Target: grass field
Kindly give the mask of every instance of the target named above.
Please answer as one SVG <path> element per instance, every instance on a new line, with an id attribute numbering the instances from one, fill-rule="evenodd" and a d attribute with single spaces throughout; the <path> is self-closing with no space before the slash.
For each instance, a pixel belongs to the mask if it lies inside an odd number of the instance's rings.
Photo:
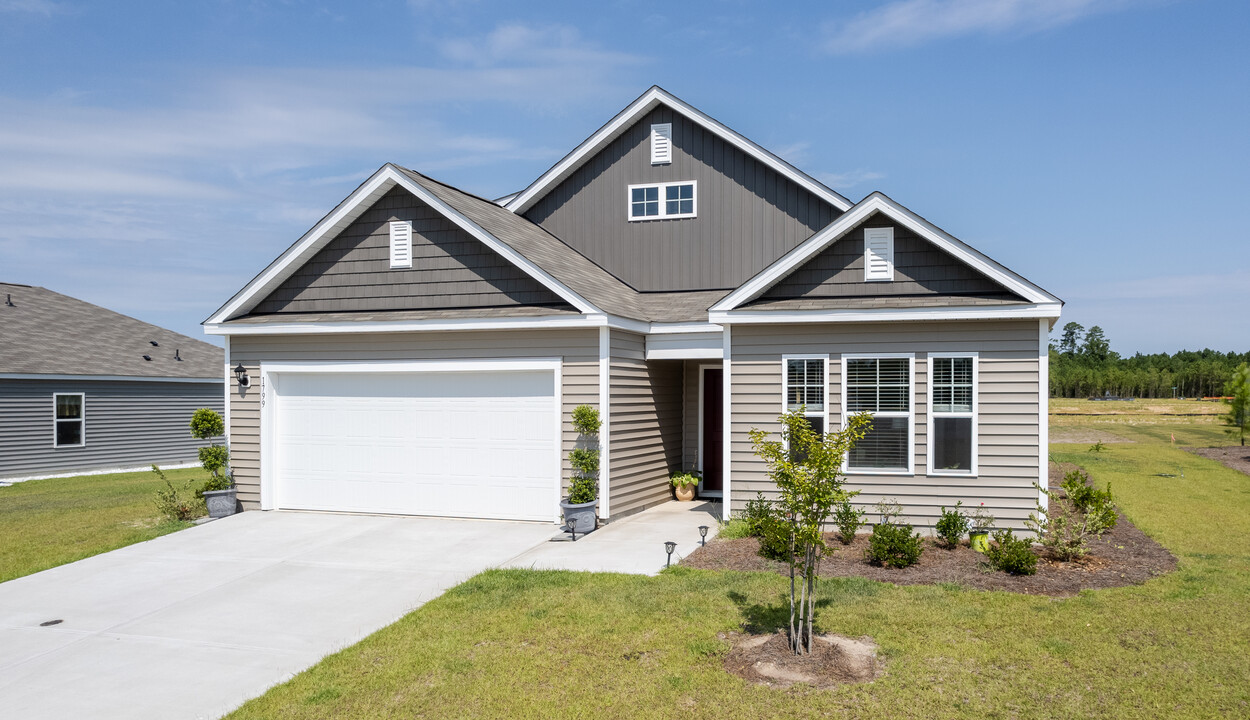
<path id="1" fill-rule="evenodd" d="M 722 670 L 728 632 L 779 626 L 785 612 L 784 579 L 772 574 L 700 571 L 677 567 L 656 577 L 512 570 L 483 573 L 399 621 L 240 708 L 230 718 L 431 717 L 571 718 L 584 716 L 663 718 L 858 717 L 959 718 L 1191 718 L 1250 717 L 1250 477 L 1171 446 L 1173 432 L 1181 444 L 1224 444 L 1218 426 L 1155 417 L 1153 423 L 1096 422 L 1133 443 L 1112 444 L 1094 454 L 1084 444 L 1051 446 L 1053 459 L 1085 465 L 1098 483 L 1111 482 L 1120 506 L 1133 521 L 1179 556 L 1179 571 L 1139 586 L 1095 591 L 1064 599 L 967 590 L 954 585 L 902 587 L 857 579 L 821 581 L 820 629 L 876 639 L 883 651 L 888 673 L 875 683 L 827 691 L 777 690 L 749 685 Z"/>
<path id="2" fill-rule="evenodd" d="M 190 523 L 166 522 L 159 516 L 153 503 L 156 490 L 164 485 L 151 471 L 83 476 L 26 481 L 0 488 L 0 582 L 150 539 L 187 527 Z M 165 471 L 177 488 L 191 479 L 206 476 L 201 468 Z"/>

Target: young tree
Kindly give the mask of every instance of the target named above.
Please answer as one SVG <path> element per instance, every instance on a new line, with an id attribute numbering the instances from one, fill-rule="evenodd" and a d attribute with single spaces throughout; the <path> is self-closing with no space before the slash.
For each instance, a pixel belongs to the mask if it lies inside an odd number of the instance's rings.
<path id="1" fill-rule="evenodd" d="M 778 488 L 779 497 L 774 506 L 789 530 L 789 549 L 786 555 L 790 570 L 790 644 L 796 655 L 811 652 L 815 592 L 820 559 L 826 549 L 822 531 L 835 506 L 855 495 L 845 491 L 840 473 L 844 457 L 871 426 L 871 417 L 866 414 L 852 416 L 844 429 L 821 434 L 814 431 L 801 408 L 780 416 L 782 440 L 770 439 L 773 434 L 754 428 L 749 433 L 755 453 L 765 461 L 769 475 Z M 796 579 L 800 582 L 796 598 Z"/>
<path id="2" fill-rule="evenodd" d="M 1084 331 L 1084 327 L 1076 322 L 1069 322 L 1064 326 L 1057 350 L 1070 356 L 1076 354 L 1081 344 Z"/>
<path id="3" fill-rule="evenodd" d="M 1234 371 L 1232 377 L 1225 386 L 1225 395 L 1230 396 L 1223 401 L 1229 406 L 1228 412 L 1223 418 L 1224 425 L 1230 426 L 1225 430 L 1231 437 L 1239 437 L 1241 446 L 1245 446 L 1246 435 L 1250 430 L 1250 364 L 1243 362 Z"/>

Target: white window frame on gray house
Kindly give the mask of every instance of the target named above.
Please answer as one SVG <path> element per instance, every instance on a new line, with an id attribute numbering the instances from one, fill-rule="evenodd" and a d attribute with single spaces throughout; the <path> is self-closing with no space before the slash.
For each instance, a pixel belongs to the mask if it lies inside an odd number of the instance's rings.
<path id="1" fill-rule="evenodd" d="M 81 447 L 86 445 L 85 418 L 85 393 L 79 392 L 71 393 L 53 393 L 52 401 L 53 429 L 53 448 L 68 447 Z M 63 397 L 76 397 L 78 401 L 78 417 L 60 417 L 60 405 L 59 399 Z M 60 443 L 60 429 L 63 424 L 78 424 L 79 443 Z"/>
<path id="2" fill-rule="evenodd" d="M 864 228 L 864 281 L 869 282 L 888 282 L 894 280 L 894 228 Z"/>
<path id="3" fill-rule="evenodd" d="M 979 356 L 977 352 L 928 353 L 928 377 L 927 462 L 929 475 L 974 477 L 978 474 Z M 969 433 L 969 467 L 965 469 L 945 469 L 937 467 L 935 460 L 938 446 L 937 419 L 968 420 L 970 424 Z M 954 371 L 956 360 L 968 360 L 970 365 L 967 382 L 957 381 Z M 938 361 L 951 361 L 951 374 L 945 377 L 934 369 Z M 960 402 L 959 390 L 967 388 L 966 402 Z"/>
<path id="4" fill-rule="evenodd" d="M 389 223 L 389 249 L 390 269 L 408 269 L 413 267 L 412 244 L 413 226 L 412 221 L 393 221 Z"/>
<path id="5" fill-rule="evenodd" d="M 820 422 L 819 433 L 823 434 L 829 430 L 829 399 L 828 394 L 829 358 L 828 354 L 793 354 L 782 356 L 781 366 L 783 391 L 782 396 L 782 414 L 804 407 L 804 417 L 810 421 L 818 418 Z M 792 385 L 791 363 L 803 362 L 803 381 L 799 386 Z M 820 376 L 818 383 L 811 381 L 812 366 L 819 368 Z M 810 401 L 813 391 L 818 391 L 820 401 L 817 408 Z M 792 389 L 798 391 L 792 397 Z"/>
<path id="6" fill-rule="evenodd" d="M 845 465 L 847 474 L 866 475 L 914 475 L 915 469 L 915 353 L 866 353 L 862 354 L 844 354 L 841 359 L 842 373 L 842 411 L 844 419 L 866 411 L 874 417 L 906 419 L 907 443 L 905 453 L 906 466 L 853 466 L 856 449 L 863 449 L 863 441 L 847 455 Z M 881 387 L 899 388 L 897 383 L 882 384 L 880 380 L 880 360 L 906 360 L 907 396 L 906 411 L 895 409 L 881 411 L 880 392 Z M 856 384 L 857 388 L 874 387 L 874 399 L 871 410 L 865 409 L 867 403 L 851 401 L 852 391 L 849 368 L 851 361 L 877 360 L 876 382 L 870 384 Z"/>
<path id="7" fill-rule="evenodd" d="M 688 218 L 697 217 L 697 180 L 663 183 L 636 184 L 627 186 L 627 219 L 632 222 Z M 680 195 L 682 187 L 690 187 L 690 198 L 681 197 L 671 198 L 672 190 L 676 190 Z M 654 203 L 656 214 L 646 214 L 647 206 Z M 689 202 L 689 209 L 686 213 L 681 210 L 681 204 Z M 655 196 L 652 200 L 645 191 L 655 189 Z M 640 198 L 635 198 L 636 192 L 644 193 Z M 638 209 L 642 210 L 644 214 L 635 214 Z M 677 210 L 673 210 L 673 203 L 677 203 Z"/>

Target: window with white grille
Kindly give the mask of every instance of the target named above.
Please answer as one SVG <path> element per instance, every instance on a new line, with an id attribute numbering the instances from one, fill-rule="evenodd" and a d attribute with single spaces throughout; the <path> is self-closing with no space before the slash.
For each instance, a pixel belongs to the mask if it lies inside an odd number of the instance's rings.
<path id="1" fill-rule="evenodd" d="M 865 281 L 892 281 L 894 277 L 894 233 L 893 228 L 865 228 L 864 233 L 864 240 L 865 252 L 864 257 Z"/>
<path id="2" fill-rule="evenodd" d="M 672 163 L 672 123 L 667 123 L 651 125 L 650 141 L 651 145 L 651 165 L 668 164 Z"/>
<path id="3" fill-rule="evenodd" d="M 54 447 L 81 446 L 85 445 L 85 395 L 81 393 L 56 393 L 54 397 Z"/>
<path id="4" fill-rule="evenodd" d="M 628 220 L 635 221 L 673 219 L 696 217 L 697 206 L 696 185 L 694 181 L 678 182 L 628 186 Z"/>
<path id="5" fill-rule="evenodd" d="M 843 356 L 844 413 L 848 417 L 861 413 L 869 413 L 873 420 L 871 428 L 848 454 L 847 470 L 863 472 L 912 473 L 913 356 L 894 355 L 890 356 Z"/>
<path id="6" fill-rule="evenodd" d="M 390 269 L 397 269 L 412 268 L 412 221 L 392 221 L 390 225 Z"/>
<path id="7" fill-rule="evenodd" d="M 976 473 L 977 459 L 977 400 L 976 396 L 977 356 L 973 353 L 956 355 L 930 354 L 929 363 L 930 410 L 929 415 L 929 474 L 972 475 Z"/>

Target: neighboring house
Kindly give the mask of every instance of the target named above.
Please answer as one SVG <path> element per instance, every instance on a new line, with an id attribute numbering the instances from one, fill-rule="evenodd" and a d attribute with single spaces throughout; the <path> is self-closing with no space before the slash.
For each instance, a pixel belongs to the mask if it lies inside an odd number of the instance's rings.
<path id="1" fill-rule="evenodd" d="M 836 428 L 848 412 L 872 412 L 876 425 L 848 458 L 847 471 L 863 505 L 897 497 L 917 525 L 932 525 L 942 505 L 983 503 L 1006 524 L 1020 527 L 1039 497 L 1033 483 L 1046 481 L 1047 335 L 1060 312 L 1060 300 L 878 192 L 854 203 L 659 87 L 651 88 L 520 193 L 492 202 L 387 163 L 205 322 L 207 332 L 226 336 L 229 364 L 245 368 L 250 388 L 231 380 L 230 439 L 243 506 L 552 520 L 568 471 L 571 410 L 584 402 L 603 412 L 600 516 L 616 518 L 670 499 L 669 471 L 693 467 L 703 471 L 702 497 L 727 496 L 725 515 L 773 488 L 748 440 L 750 428 L 778 429 L 782 411 L 801 406 L 818 428 Z"/>
<path id="2" fill-rule="evenodd" d="M 171 465 L 195 462 L 200 442 L 191 438 L 188 424 L 195 408 L 224 409 L 223 349 L 40 287 L 0 283 L 0 480 L 64 475 L 103 470 L 145 468 L 150 464 Z"/>

